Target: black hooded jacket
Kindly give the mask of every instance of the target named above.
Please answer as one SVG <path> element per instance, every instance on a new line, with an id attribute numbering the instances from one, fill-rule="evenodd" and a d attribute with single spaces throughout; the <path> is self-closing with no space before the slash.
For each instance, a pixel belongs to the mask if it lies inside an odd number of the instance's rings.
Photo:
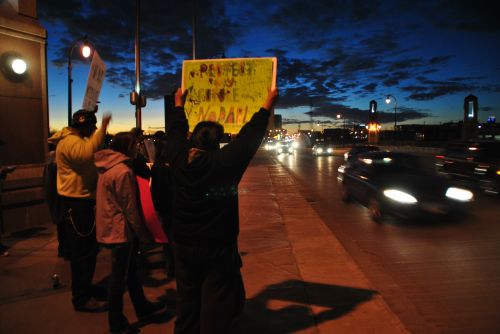
<path id="1" fill-rule="evenodd" d="M 262 108 L 244 125 L 235 139 L 221 149 L 210 152 L 188 147 L 187 133 L 189 128 L 183 108 L 177 107 L 171 113 L 167 113 L 167 150 L 173 177 L 173 207 L 174 239 L 180 244 L 195 246 L 216 246 L 226 244 L 235 243 L 239 232 L 238 195 L 238 184 L 250 162 L 259 147 L 266 132 L 270 112 Z"/>

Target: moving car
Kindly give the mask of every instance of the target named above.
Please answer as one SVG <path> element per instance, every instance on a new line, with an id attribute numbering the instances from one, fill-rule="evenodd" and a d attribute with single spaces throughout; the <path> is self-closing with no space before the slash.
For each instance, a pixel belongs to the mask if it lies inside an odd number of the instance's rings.
<path id="1" fill-rule="evenodd" d="M 265 143 L 264 145 L 264 149 L 267 151 L 274 151 L 276 148 L 276 141 L 272 139 L 268 139 Z"/>
<path id="2" fill-rule="evenodd" d="M 281 154 L 292 154 L 294 151 L 295 150 L 294 143 L 293 141 L 281 141 L 276 144 L 276 146 L 275 150 L 278 155 Z"/>
<path id="3" fill-rule="evenodd" d="M 447 176 L 454 180 L 462 181 L 480 189 L 486 193 L 496 195 L 500 195 L 500 142 L 496 141 L 480 141 L 476 142 L 454 142 L 447 145 L 442 154 L 436 156 L 435 164 L 437 172 Z"/>
<path id="4" fill-rule="evenodd" d="M 362 153 L 374 151 L 378 151 L 380 150 L 378 146 L 372 145 L 356 145 L 351 148 L 348 152 L 344 153 L 344 160 L 347 161 L 353 161 L 356 157 L 358 155 Z"/>
<path id="5" fill-rule="evenodd" d="M 334 149 L 332 144 L 328 143 L 321 142 L 316 144 L 312 147 L 312 153 L 314 156 L 329 155 L 333 155 Z"/>
<path id="6" fill-rule="evenodd" d="M 377 222 L 381 221 L 388 215 L 393 215 L 404 219 L 425 218 L 453 218 L 465 213 L 466 203 L 473 200 L 473 193 L 469 190 L 452 186 L 448 180 L 434 172 L 423 169 L 417 156 L 408 153 L 379 151 L 360 154 L 356 160 L 339 167 L 338 179 L 341 185 L 342 193 L 342 198 L 345 202 L 353 198 L 368 207 L 371 218 Z"/>

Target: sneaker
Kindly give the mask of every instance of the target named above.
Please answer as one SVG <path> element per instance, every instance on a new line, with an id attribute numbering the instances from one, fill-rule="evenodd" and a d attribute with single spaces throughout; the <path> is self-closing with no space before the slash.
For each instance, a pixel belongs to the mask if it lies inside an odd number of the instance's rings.
<path id="1" fill-rule="evenodd" d="M 147 302 L 146 306 L 141 309 L 144 310 L 137 315 L 140 322 L 144 321 L 148 320 L 160 311 L 164 309 L 165 309 L 166 305 L 164 303 L 160 302 Z"/>
<path id="2" fill-rule="evenodd" d="M 75 305 L 74 307 L 75 311 L 93 313 L 104 312 L 108 310 L 108 303 L 99 301 L 92 297 L 84 304 L 82 305 Z"/>

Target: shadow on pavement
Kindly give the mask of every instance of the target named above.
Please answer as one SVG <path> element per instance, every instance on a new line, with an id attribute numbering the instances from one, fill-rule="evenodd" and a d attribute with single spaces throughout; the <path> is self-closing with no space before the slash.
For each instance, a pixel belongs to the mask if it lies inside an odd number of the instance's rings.
<path id="1" fill-rule="evenodd" d="M 25 239 L 32 238 L 40 236 L 51 236 L 52 234 L 50 230 L 46 227 L 34 227 L 26 229 L 10 233 L 7 237 L 14 239 Z"/>
<path id="2" fill-rule="evenodd" d="M 288 280 L 278 284 L 271 285 L 251 299 L 247 299 L 244 311 L 240 321 L 241 334 L 255 334 L 278 333 L 283 334 L 292 333 L 312 327 L 323 322 L 340 318 L 356 308 L 360 304 L 370 300 L 377 292 L 372 290 L 362 289 L 295 280 Z M 314 309 L 314 314 L 310 306 Z"/>
<path id="3" fill-rule="evenodd" d="M 133 323 L 129 324 L 133 327 L 136 328 L 141 328 L 148 325 L 149 324 L 159 324 L 166 323 L 170 321 L 174 318 L 175 314 L 175 310 L 170 309 L 170 311 L 167 307 L 167 310 L 152 316 L 147 320 L 145 321 L 137 321 Z"/>

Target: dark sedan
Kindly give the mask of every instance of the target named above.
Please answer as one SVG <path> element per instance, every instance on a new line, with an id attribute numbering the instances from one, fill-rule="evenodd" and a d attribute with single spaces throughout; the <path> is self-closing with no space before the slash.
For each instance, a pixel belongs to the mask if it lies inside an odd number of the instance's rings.
<path id="1" fill-rule="evenodd" d="M 360 154 L 373 151 L 380 151 L 379 147 L 378 147 L 374 145 L 356 145 L 351 148 L 348 152 L 344 153 L 344 160 L 349 162 L 352 161 Z"/>
<path id="2" fill-rule="evenodd" d="M 447 176 L 451 179 L 479 188 L 488 194 L 500 196 L 500 142 L 496 141 L 478 141 L 476 142 L 454 142 L 449 144 L 441 154 L 436 156 L 436 169 L 439 173 Z"/>
<path id="3" fill-rule="evenodd" d="M 318 156 L 333 155 L 334 151 L 333 144 L 321 142 L 316 144 L 312 147 L 312 153 L 314 156 Z"/>
<path id="4" fill-rule="evenodd" d="M 435 173 L 427 171 L 422 168 L 418 157 L 411 154 L 399 152 L 384 152 L 380 151 L 365 153 L 357 156 L 357 159 L 346 165 L 339 166 L 338 180 L 341 184 L 343 201 L 355 199 L 368 208 L 371 218 L 378 222 L 382 220 L 388 215 L 393 215 L 404 219 L 422 218 L 453 217 L 458 216 L 464 212 L 467 203 L 473 200 L 473 193 L 468 190 L 452 186 L 447 179 Z"/>

